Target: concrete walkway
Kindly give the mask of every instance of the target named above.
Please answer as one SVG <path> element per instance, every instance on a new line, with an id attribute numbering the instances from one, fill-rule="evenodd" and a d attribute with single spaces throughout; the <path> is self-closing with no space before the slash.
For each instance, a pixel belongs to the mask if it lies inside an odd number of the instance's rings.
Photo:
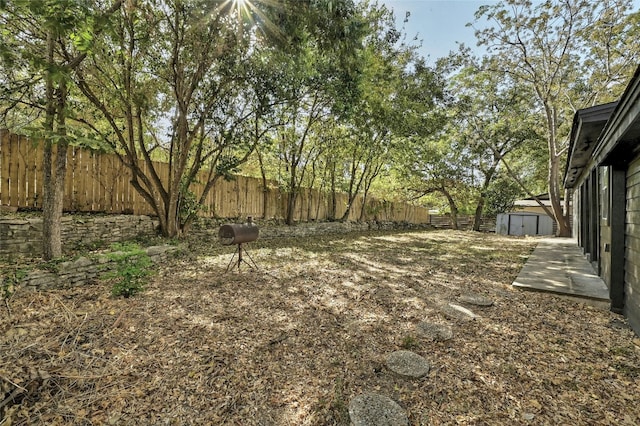
<path id="1" fill-rule="evenodd" d="M 540 239 L 538 244 L 512 285 L 518 288 L 537 291 L 544 291 L 582 299 L 603 307 L 609 307 L 609 291 L 604 282 L 596 273 L 579 248 L 575 240 L 570 238 L 562 238 L 551 237 Z"/>

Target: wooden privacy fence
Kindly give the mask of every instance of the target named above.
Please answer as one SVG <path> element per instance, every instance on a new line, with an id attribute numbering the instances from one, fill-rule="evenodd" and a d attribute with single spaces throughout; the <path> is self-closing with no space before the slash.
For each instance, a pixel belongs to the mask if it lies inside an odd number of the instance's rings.
<path id="1" fill-rule="evenodd" d="M 130 183 L 131 171 L 121 163 L 115 154 L 106 154 L 76 147 L 69 147 L 67 158 L 64 211 L 148 214 L 155 214 L 150 206 L 136 191 Z M 42 208 L 43 144 L 39 141 L 0 130 L 0 205 L 37 209 Z M 219 180 L 209 193 L 200 216 L 237 217 L 252 215 L 257 217 L 284 218 L 287 194 L 270 181 L 266 199 L 266 213 L 264 190 L 261 180 L 237 175 L 233 181 Z M 374 199 L 370 197 L 365 208 L 365 220 L 394 221 L 405 221 L 413 223 L 429 223 L 428 209 L 403 203 L 397 203 Z M 329 196 L 315 189 L 303 189 L 296 204 L 294 220 L 304 221 L 328 219 Z M 348 220 L 359 220 L 364 198 L 358 197 L 355 201 Z M 347 194 L 337 194 L 337 217 L 341 217 L 346 209 L 348 198 Z M 169 168 L 167 163 L 155 162 L 154 166 L 163 181 L 168 181 Z M 189 189 L 199 198 L 204 188 L 204 184 L 194 183 Z M 202 172 L 200 181 L 205 182 L 206 172 Z"/>

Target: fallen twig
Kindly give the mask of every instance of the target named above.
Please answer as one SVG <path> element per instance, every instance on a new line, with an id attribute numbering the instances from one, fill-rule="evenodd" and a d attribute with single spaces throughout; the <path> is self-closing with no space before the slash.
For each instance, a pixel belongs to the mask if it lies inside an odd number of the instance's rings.
<path id="1" fill-rule="evenodd" d="M 18 396 L 24 392 L 26 391 L 26 389 L 18 386 L 10 393 L 8 397 L 7 397 L 1 402 L 0 403 L 0 409 L 7 405 L 12 401 Z M 15 384 L 10 382 L 16 386 Z"/>

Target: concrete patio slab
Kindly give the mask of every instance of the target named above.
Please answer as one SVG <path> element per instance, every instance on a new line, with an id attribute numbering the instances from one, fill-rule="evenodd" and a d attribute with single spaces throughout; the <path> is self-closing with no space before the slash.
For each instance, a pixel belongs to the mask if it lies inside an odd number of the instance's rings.
<path id="1" fill-rule="evenodd" d="M 574 239 L 551 237 L 540 239 L 536 247 L 512 285 L 518 288 L 529 290 L 549 292 L 598 302 L 604 306 L 609 306 L 609 291 L 605 283 L 596 273 L 591 265 L 582 253 Z"/>

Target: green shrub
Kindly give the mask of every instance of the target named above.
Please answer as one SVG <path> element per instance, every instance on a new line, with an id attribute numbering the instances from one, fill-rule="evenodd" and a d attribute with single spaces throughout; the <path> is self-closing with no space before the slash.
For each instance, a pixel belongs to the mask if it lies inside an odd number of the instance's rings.
<path id="1" fill-rule="evenodd" d="M 0 300 L 5 299 L 9 299 L 15 291 L 17 285 L 25 278 L 28 273 L 26 269 L 14 268 L 10 270 L 8 268 L 4 274 L 0 274 Z"/>
<path id="2" fill-rule="evenodd" d="M 110 260 L 115 263 L 115 268 L 104 276 L 115 280 L 111 290 L 112 295 L 128 298 L 142 291 L 146 282 L 147 277 L 152 274 L 151 267 L 152 263 L 150 258 L 140 246 L 134 243 L 115 243 L 110 246 L 114 252 L 107 255 Z"/>

